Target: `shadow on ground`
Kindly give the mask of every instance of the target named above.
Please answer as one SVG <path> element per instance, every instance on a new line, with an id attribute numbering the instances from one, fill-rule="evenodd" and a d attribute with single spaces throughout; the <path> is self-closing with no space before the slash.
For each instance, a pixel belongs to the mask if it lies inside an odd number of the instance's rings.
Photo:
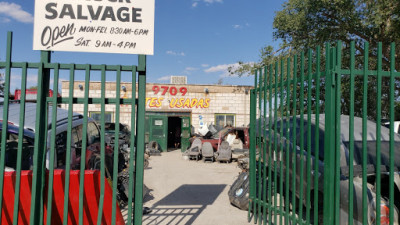
<path id="1" fill-rule="evenodd" d="M 192 224 L 207 206 L 213 204 L 214 202 L 226 187 L 226 184 L 207 184 L 203 185 L 197 184 L 187 184 L 181 186 L 171 193 L 153 205 L 151 214 L 143 216 L 143 224 L 168 224 L 172 225 L 185 224 L 187 225 Z"/>

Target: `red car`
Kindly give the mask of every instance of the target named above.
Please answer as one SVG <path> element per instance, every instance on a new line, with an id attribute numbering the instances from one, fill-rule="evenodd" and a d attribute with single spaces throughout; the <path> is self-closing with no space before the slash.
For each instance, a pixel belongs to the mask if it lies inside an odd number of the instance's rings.
<path id="1" fill-rule="evenodd" d="M 214 151 L 217 151 L 219 145 L 222 141 L 226 140 L 226 138 L 231 131 L 236 134 L 236 132 L 238 136 L 241 140 L 243 144 L 243 149 L 249 149 L 250 139 L 249 132 L 249 128 L 247 127 L 226 127 L 221 130 L 215 134 L 209 139 L 208 139 L 201 137 L 195 137 L 190 139 L 191 144 L 193 142 L 194 138 L 198 138 L 203 142 L 201 143 L 210 142 L 213 147 Z"/>

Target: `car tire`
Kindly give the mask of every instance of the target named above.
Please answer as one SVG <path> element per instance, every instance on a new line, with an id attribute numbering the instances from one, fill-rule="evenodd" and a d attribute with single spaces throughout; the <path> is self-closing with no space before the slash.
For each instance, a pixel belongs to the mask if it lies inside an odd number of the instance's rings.
<path id="1" fill-rule="evenodd" d="M 151 149 L 158 150 L 159 148 L 158 143 L 155 141 L 150 141 L 148 145 L 148 148 Z"/>

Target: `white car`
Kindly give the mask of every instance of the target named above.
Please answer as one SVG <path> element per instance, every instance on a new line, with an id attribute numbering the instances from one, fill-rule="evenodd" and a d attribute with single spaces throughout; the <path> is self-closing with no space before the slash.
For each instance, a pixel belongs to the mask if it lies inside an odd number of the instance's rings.
<path id="1" fill-rule="evenodd" d="M 395 132 L 400 134 L 400 121 L 394 121 L 394 132 Z M 388 128 L 390 127 L 390 122 L 384 122 L 382 125 Z"/>

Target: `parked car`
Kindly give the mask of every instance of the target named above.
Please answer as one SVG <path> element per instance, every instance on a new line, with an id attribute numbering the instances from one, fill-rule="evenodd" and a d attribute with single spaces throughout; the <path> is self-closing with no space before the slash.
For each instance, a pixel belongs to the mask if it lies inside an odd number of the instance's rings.
<path id="1" fill-rule="evenodd" d="M 399 135 L 400 133 L 400 121 L 394 121 L 393 128 L 394 126 L 394 132 L 398 133 Z M 386 120 L 384 121 L 382 121 L 383 126 L 384 126 L 388 128 L 390 128 L 390 121 Z"/>
<path id="2" fill-rule="evenodd" d="M 8 123 L 8 133 L 7 140 L 5 157 L 5 161 L 6 171 L 11 171 L 15 170 L 16 166 L 17 155 L 18 141 L 19 141 L 18 137 L 19 128 L 11 123 Z M 31 170 L 32 166 L 34 142 L 34 136 L 35 136 L 34 132 L 25 129 L 23 134 L 22 151 L 22 157 L 21 170 Z M 1 136 L 2 122 L 0 122 L 0 144 L 1 142 Z"/>
<path id="3" fill-rule="evenodd" d="M 55 126 L 56 131 L 54 169 L 64 169 L 66 165 L 67 142 L 68 128 L 68 110 L 57 108 L 57 121 L 54 127 L 50 115 L 48 122 L 48 135 L 46 157 L 46 167 L 49 168 L 50 162 L 50 147 L 52 130 Z M 20 104 L 9 104 L 8 132 L 9 134 L 7 141 L 6 156 L 7 154 L 6 165 L 9 170 L 15 169 L 18 140 L 19 119 L 20 111 Z M 33 150 L 35 134 L 36 114 L 36 103 L 26 103 L 24 130 L 24 143 L 25 149 L 22 160 L 29 163 L 23 163 L 23 169 L 30 169 L 32 165 Z M 87 144 L 85 154 L 86 154 L 85 169 L 100 169 L 100 164 L 101 160 L 100 155 L 101 148 L 99 128 L 93 119 L 88 118 L 87 131 Z M 83 115 L 74 112 L 72 118 L 71 143 L 71 156 L 70 169 L 75 170 L 80 169 L 82 149 L 83 125 Z M 121 203 L 127 201 L 128 192 L 123 183 L 127 179 L 122 171 L 127 167 L 128 163 L 122 153 L 118 152 L 119 156 L 118 169 L 118 197 Z M 105 144 L 105 159 L 106 175 L 109 179 L 113 179 L 113 163 L 114 151 L 111 146 Z M 54 109 L 49 105 L 49 116 Z M 0 115 L 3 115 L 3 107 L 0 107 Z M 0 125 L 0 130 L 3 128 Z"/>
<path id="4" fill-rule="evenodd" d="M 65 168 L 65 156 L 67 145 L 68 115 L 68 110 L 57 108 L 57 121 L 55 126 L 52 124 L 51 117 L 49 117 L 48 124 L 48 138 L 47 142 L 48 144 L 46 154 L 46 165 L 49 169 L 50 155 L 50 147 L 52 128 L 56 126 L 56 144 L 55 151 L 56 149 L 54 168 Z M 72 120 L 71 143 L 71 169 L 80 169 L 80 160 L 82 145 L 82 141 L 83 115 L 77 113 L 73 113 Z M 88 118 L 87 133 L 86 166 L 91 167 L 87 164 L 93 154 L 99 153 L 100 145 L 100 132 L 95 122 L 90 118 Z M 33 144 L 34 140 L 35 127 L 36 123 L 36 103 L 26 103 L 24 130 L 24 138 Z M 20 104 L 9 104 L 9 115 L 8 122 L 9 126 L 8 130 L 18 135 L 20 108 Z M 111 148 L 106 148 L 106 153 L 110 157 L 113 153 Z M 0 107 L 0 116 L 3 112 L 3 107 Z M 50 105 L 49 111 L 51 114 L 52 108 Z"/>
<path id="5" fill-rule="evenodd" d="M 314 114 L 309 122 L 305 116 L 304 121 L 304 131 L 300 134 L 300 127 L 301 121 L 300 117 L 292 118 L 288 121 L 278 122 L 276 127 L 269 131 L 272 138 L 275 134 L 278 137 L 270 140 L 266 136 L 266 141 L 274 145 L 273 140 L 278 140 L 277 147 L 278 151 L 273 153 L 274 155 L 270 157 L 276 160 L 276 162 L 283 161 L 282 175 L 279 167 L 271 167 L 272 172 L 278 175 L 278 181 L 282 178 L 285 182 L 286 170 L 285 156 L 287 152 L 286 148 L 289 144 L 289 158 L 293 159 L 295 153 L 296 163 L 296 168 L 293 168 L 293 160 L 290 161 L 289 170 L 289 177 L 296 176 L 296 189 L 293 190 L 292 180 L 290 177 L 290 184 L 284 184 L 284 186 L 288 185 L 290 191 L 295 193 L 298 199 L 302 194 L 302 205 L 307 206 L 306 197 L 306 188 L 309 184 L 313 194 L 314 190 L 314 179 L 317 179 L 318 185 L 318 190 L 321 196 L 319 205 L 322 205 L 324 170 L 324 154 L 325 116 L 320 114 L 319 127 L 316 127 Z M 363 211 L 362 202 L 362 143 L 363 139 L 362 134 L 362 119 L 358 117 L 354 117 L 354 161 L 349 163 L 349 148 L 350 144 L 349 135 L 349 116 L 341 115 L 340 165 L 341 169 L 340 192 L 340 224 L 346 224 L 348 220 L 349 188 L 349 174 L 348 172 L 350 163 L 354 165 L 354 176 L 353 180 L 354 188 L 354 209 L 353 220 L 354 224 L 362 224 L 362 217 L 364 213 L 368 213 L 368 219 L 375 222 L 375 210 L 376 194 L 375 190 L 376 162 L 376 124 L 371 121 L 367 121 L 367 176 L 368 212 Z M 382 209 L 389 209 L 388 198 L 388 183 L 389 156 L 389 130 L 382 126 L 381 129 L 381 155 L 382 163 L 381 178 L 382 196 L 380 200 Z M 308 123 L 311 123 L 311 165 L 313 169 L 316 162 L 318 165 L 319 171 L 312 170 L 312 176 L 311 183 L 307 183 L 307 172 L 305 168 L 303 170 L 303 193 L 300 193 L 300 167 L 305 166 L 306 161 L 308 142 L 307 144 Z M 400 192 L 400 151 L 400 135 L 395 134 L 394 138 L 395 148 L 394 156 L 395 180 L 395 196 L 399 196 Z M 399 218 L 400 200 L 396 197 L 394 200 L 395 207 L 394 212 L 395 224 L 399 224 Z M 316 158 L 315 151 L 315 133 L 319 131 L 319 158 Z M 381 213 L 381 221 L 389 221 L 388 214 Z M 296 149 L 293 149 L 292 139 L 296 135 Z M 289 134 L 289 140 L 285 140 L 287 127 L 290 127 Z M 322 208 L 318 211 L 320 215 L 318 223 L 322 223 Z M 300 148 L 300 141 L 302 137 L 304 141 L 303 149 Z M 296 123 L 296 131 L 292 130 L 294 123 Z M 283 137 L 279 137 L 282 128 Z M 303 164 L 301 164 L 301 158 L 303 158 Z M 311 205 L 313 207 L 319 207 Z"/>

